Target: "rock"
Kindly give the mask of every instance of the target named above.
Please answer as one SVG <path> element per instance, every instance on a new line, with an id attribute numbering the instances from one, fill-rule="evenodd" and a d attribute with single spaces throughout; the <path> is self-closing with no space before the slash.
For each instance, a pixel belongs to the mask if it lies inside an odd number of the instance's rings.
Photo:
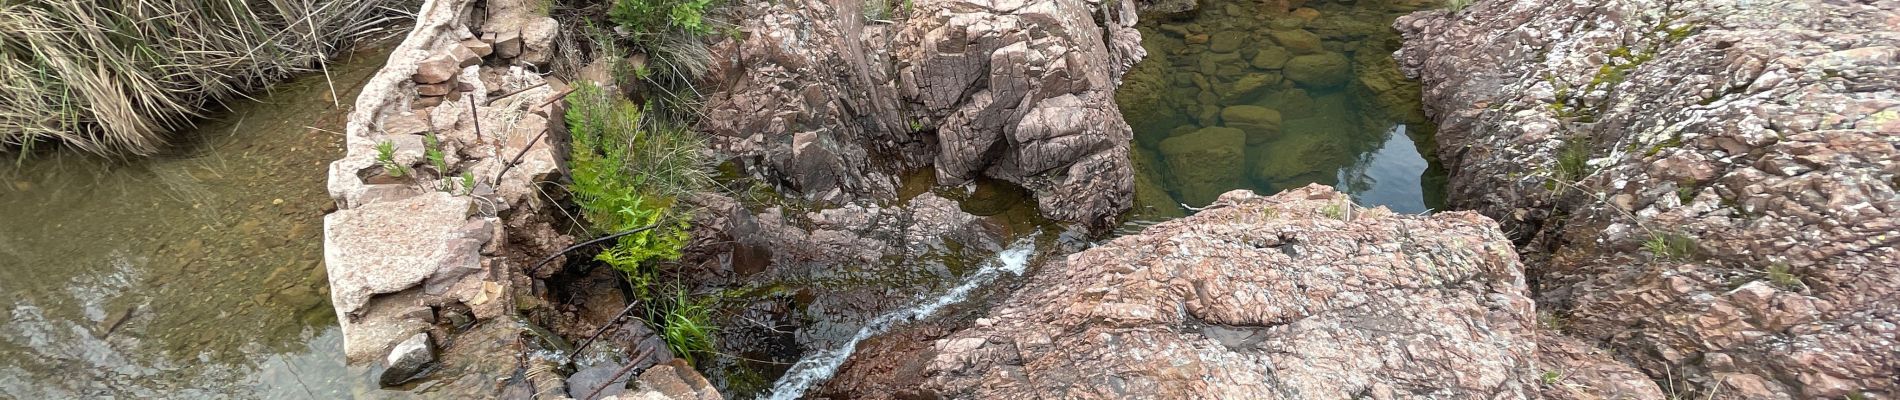
<path id="1" fill-rule="evenodd" d="M 1311 88 L 1325 88 L 1339 86 L 1349 81 L 1354 77 L 1350 60 L 1338 53 L 1326 52 L 1327 53 L 1303 55 L 1294 57 L 1285 64 L 1284 72 L 1286 79 L 1290 80 Z"/>
<path id="2" fill-rule="evenodd" d="M 1275 87 L 1281 82 L 1281 76 L 1278 74 L 1248 73 L 1230 85 L 1223 87 L 1220 102 L 1226 104 L 1237 104 L 1250 102 L 1258 97 L 1268 89 Z"/>
<path id="3" fill-rule="evenodd" d="M 385 361 L 386 365 L 379 378 L 380 385 L 387 387 L 396 386 L 420 377 L 429 365 L 435 362 L 436 356 L 427 333 L 418 333 L 397 344 L 390 352 Z"/>
<path id="4" fill-rule="evenodd" d="M 1167 19 L 1186 15 L 1195 11 L 1199 8 L 1199 0 L 1155 0 L 1150 2 L 1145 2 L 1139 8 L 1143 19 Z"/>
<path id="5" fill-rule="evenodd" d="M 445 99 L 441 96 L 423 96 L 415 99 L 412 103 L 412 110 L 418 110 L 418 111 L 441 105 Z"/>
<path id="6" fill-rule="evenodd" d="M 1305 55 L 1318 54 L 1326 51 L 1320 37 L 1303 29 L 1294 29 L 1290 30 L 1272 30 L 1268 35 L 1273 41 L 1294 55 Z"/>
<path id="7" fill-rule="evenodd" d="M 713 136 L 712 146 L 724 155 L 759 159 L 763 175 L 786 184 L 793 195 L 838 202 L 896 197 L 896 177 L 906 174 L 905 166 L 933 166 L 940 185 L 960 185 L 983 177 L 1017 183 L 1036 195 L 1040 212 L 1049 218 L 1103 228 L 1132 203 L 1132 174 L 1125 154 L 1133 135 L 1114 102 L 1115 82 L 1144 53 L 1132 24 L 1135 10 L 1127 3 L 1089 3 L 1079 0 L 1033 0 L 1018 7 L 972 8 L 941 2 L 919 2 L 905 20 L 885 31 L 838 25 L 841 10 L 803 5 L 759 3 L 736 7 L 741 30 L 754 33 L 713 44 L 716 64 L 705 81 L 721 83 L 709 89 L 701 129 Z M 893 160 L 888 163 L 866 163 L 870 159 Z"/>
<path id="8" fill-rule="evenodd" d="M 345 335 L 353 330 L 350 315 L 355 315 L 373 296 L 409 289 L 440 273 L 482 270 L 479 251 L 489 234 L 484 226 L 468 224 L 474 205 L 468 198 L 438 191 L 393 201 L 377 202 L 335 212 L 325 217 L 325 265 L 329 272 L 332 300 L 338 315 L 343 316 Z M 379 351 L 389 344 L 347 340 L 344 348 L 354 360 Z"/>
<path id="9" fill-rule="evenodd" d="M 1176 188 L 1182 202 L 1195 207 L 1203 206 L 1210 203 L 1222 193 L 1240 185 L 1245 162 L 1243 157 L 1246 135 L 1242 130 L 1222 127 L 1207 127 L 1189 134 L 1170 138 L 1161 142 L 1160 153 L 1168 168 L 1171 187 Z"/>
<path id="10" fill-rule="evenodd" d="M 1280 134 L 1281 116 L 1278 111 L 1264 107 L 1249 105 L 1227 106 L 1221 113 L 1224 126 L 1245 131 L 1247 144 L 1259 144 L 1271 140 Z"/>
<path id="11" fill-rule="evenodd" d="M 497 33 L 493 44 L 494 54 L 498 57 L 506 59 L 513 59 L 517 58 L 522 54 L 523 48 L 521 32 L 517 29 Z"/>
<path id="12" fill-rule="evenodd" d="M 1313 185 L 1266 198 L 1235 190 L 1196 215 L 1164 223 L 1041 266 L 976 324 L 937 338 L 921 351 L 856 355 L 852 362 L 919 366 L 915 398 L 1238 398 L 1261 399 L 1346 398 L 1535 398 L 1533 311 L 1511 242 L 1486 218 L 1470 212 L 1445 212 L 1426 217 L 1353 207 L 1343 193 Z"/>
<path id="13" fill-rule="evenodd" d="M 459 73 L 462 66 L 459 60 L 453 58 L 446 54 L 442 54 L 425 60 L 417 65 L 417 71 L 413 76 L 414 82 L 421 84 L 431 84 L 445 82 L 455 77 Z"/>
<path id="14" fill-rule="evenodd" d="M 1251 60 L 1251 65 L 1257 68 L 1271 70 L 1281 69 L 1293 55 L 1284 47 L 1273 46 L 1260 49 Z"/>
<path id="15" fill-rule="evenodd" d="M 465 39 L 460 42 L 461 47 L 469 49 L 478 57 L 485 57 L 494 53 L 492 44 L 478 39 Z"/>
<path id="16" fill-rule="evenodd" d="M 719 400 L 723 398 L 712 384 L 683 360 L 675 359 L 670 362 L 652 367 L 641 373 L 637 382 L 638 389 L 620 398 L 626 399 L 697 400 Z"/>
<path id="17" fill-rule="evenodd" d="M 429 84 L 418 84 L 416 88 L 417 95 L 422 96 L 443 96 L 448 94 L 453 91 L 458 87 L 458 82 L 452 80 L 442 82 Z"/>
<path id="18" fill-rule="evenodd" d="M 1719 398 L 1881 398 L 1900 393 L 1900 357 L 1892 344 L 1899 343 L 1900 253 L 1893 233 L 1900 224 L 1900 158 L 1891 129 L 1900 101 L 1893 21 L 1900 21 L 1900 8 L 1851 2 L 1714 0 L 1672 4 L 1671 12 L 1697 16 L 1693 21 L 1658 21 L 1637 16 L 1667 4 L 1661 0 L 1620 0 L 1523 8 L 1482 0 L 1461 14 L 1427 10 L 1395 22 L 1405 41 L 1396 58 L 1408 75 L 1419 78 L 1428 114 L 1437 125 L 1438 154 L 1450 174 L 1449 206 L 1490 215 L 1524 241 L 1531 279 L 1539 283 L 1538 301 L 1564 317 L 1565 332 L 1602 347 L 1677 393 Z M 1580 177 L 1551 174 L 1567 143 L 1583 143 L 1592 159 Z M 1689 251 L 1650 251 L 1644 246 L 1658 236 L 1691 246 Z M 1612 201 L 1565 201 L 1580 196 Z M 1567 98 L 1562 107 L 1553 106 L 1559 92 Z"/>
<path id="19" fill-rule="evenodd" d="M 1209 51 L 1220 53 L 1230 53 L 1239 49 L 1243 41 L 1247 36 L 1240 32 L 1223 32 L 1213 35 L 1208 43 Z"/>
<path id="20" fill-rule="evenodd" d="M 478 65 L 482 62 L 481 56 L 474 50 L 460 44 L 448 46 L 446 55 L 458 64 L 457 73 L 462 68 Z"/>
<path id="21" fill-rule="evenodd" d="M 521 26 L 519 33 L 520 48 L 517 60 L 523 62 L 535 65 L 544 65 L 551 59 L 555 37 L 558 33 L 559 24 L 553 19 L 549 17 L 527 19 Z"/>
<path id="22" fill-rule="evenodd" d="M 1210 38 L 1209 34 L 1199 33 L 1190 34 L 1185 37 L 1185 42 L 1188 44 L 1204 44 L 1210 42 Z"/>

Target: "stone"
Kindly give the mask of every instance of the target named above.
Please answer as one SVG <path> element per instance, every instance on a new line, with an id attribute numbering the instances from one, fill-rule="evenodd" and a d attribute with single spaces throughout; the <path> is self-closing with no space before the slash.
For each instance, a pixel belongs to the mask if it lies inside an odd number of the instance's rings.
<path id="1" fill-rule="evenodd" d="M 508 59 L 518 58 L 521 54 L 523 50 L 523 44 L 520 31 L 517 29 L 495 33 L 497 34 L 493 44 L 494 55 L 501 58 Z"/>
<path id="2" fill-rule="evenodd" d="M 1302 55 L 1294 57 L 1286 63 L 1284 71 L 1285 78 L 1311 88 L 1326 88 L 1339 86 L 1351 80 L 1354 76 L 1350 60 L 1338 53 L 1326 52 L 1327 53 Z"/>
<path id="3" fill-rule="evenodd" d="M 1277 74 L 1255 73 L 1248 73 L 1229 85 L 1221 87 L 1220 102 L 1224 104 L 1233 104 L 1250 103 L 1264 93 L 1267 89 L 1276 87 L 1281 81 L 1281 76 Z"/>
<path id="4" fill-rule="evenodd" d="M 466 39 L 460 42 L 461 47 L 466 48 L 470 50 L 479 57 L 485 57 L 494 53 L 492 44 L 478 39 Z"/>
<path id="5" fill-rule="evenodd" d="M 461 66 L 458 60 L 444 54 L 429 58 L 417 64 L 417 70 L 412 77 L 414 82 L 421 84 L 429 84 L 445 82 L 455 77 L 460 72 Z"/>
<path id="6" fill-rule="evenodd" d="M 1421 12 L 1393 23 L 1405 40 L 1394 57 L 1407 76 L 1417 77 L 1429 117 L 1438 125 L 1437 153 L 1449 172 L 1449 208 L 1473 210 L 1497 219 L 1508 233 L 1551 245 L 1523 249 L 1526 259 L 1545 260 L 1526 271 L 1541 289 L 1538 301 L 1564 316 L 1565 331 L 1635 366 L 1670 392 L 1738 399 L 1883 398 L 1898 392 L 1900 321 L 1893 299 L 1900 298 L 1900 250 L 1893 233 L 1900 224 L 1900 156 L 1892 127 L 1900 101 L 1893 21 L 1900 21 L 1900 8 L 1848 2 L 1796 1 L 1761 4 L 1735 0 L 1693 2 L 1671 10 L 1697 16 L 1695 24 L 1580 24 L 1576 21 L 1621 21 L 1669 2 L 1658 0 L 1628 0 L 1517 8 L 1482 2 L 1463 13 Z M 1601 144 L 1590 156 L 1589 178 L 1545 187 L 1565 143 L 1580 140 Z M 1679 236 L 1699 250 L 1686 257 L 1653 254 L 1642 245 L 1659 233 Z M 1551 77 L 1601 77 L 1615 71 L 1600 84 L 1609 90 L 1580 91 L 1577 84 L 1551 86 Z M 1662 49 L 1627 71 L 1607 62 L 1629 63 L 1623 49 Z M 1551 98 L 1567 87 L 1571 107 L 1552 107 Z M 1572 115 L 1579 103 L 1593 111 L 1588 124 Z M 1609 201 L 1561 202 L 1579 193 Z"/>
<path id="7" fill-rule="evenodd" d="M 1160 153 L 1168 168 L 1170 185 L 1175 188 L 1182 202 L 1194 207 L 1206 206 L 1221 194 L 1241 185 L 1245 163 L 1244 152 L 1246 133 L 1238 129 L 1219 127 L 1207 127 L 1188 134 L 1170 138 L 1161 142 Z"/>
<path id="8" fill-rule="evenodd" d="M 1246 133 L 1246 144 L 1258 144 L 1266 142 L 1280 135 L 1281 116 L 1278 111 L 1264 107 L 1251 105 L 1237 105 L 1223 108 L 1221 115 L 1224 126 L 1241 130 Z"/>
<path id="9" fill-rule="evenodd" d="M 446 100 L 441 96 L 425 96 L 414 99 L 414 100 L 411 104 L 412 110 L 422 110 L 440 105 Z"/>
<path id="10" fill-rule="evenodd" d="M 403 290 L 416 285 L 440 270 L 479 268 L 479 243 L 469 246 L 452 246 L 453 238 L 487 238 L 487 232 L 472 232 L 466 224 L 474 206 L 468 197 L 452 195 L 446 192 L 435 192 L 398 201 L 374 203 L 339 211 L 325 216 L 325 263 L 330 275 L 332 301 L 339 315 L 350 315 L 375 295 Z"/>
<path id="11" fill-rule="evenodd" d="M 543 65 L 550 61 L 553 53 L 554 38 L 558 33 L 559 24 L 551 16 L 526 20 L 521 26 L 519 35 L 521 51 L 516 60 L 535 65 Z"/>
<path id="12" fill-rule="evenodd" d="M 1247 36 L 1240 32 L 1222 32 L 1213 35 L 1208 43 L 1209 51 L 1220 53 L 1230 53 L 1239 49 Z"/>
<path id="13" fill-rule="evenodd" d="M 1316 54 L 1326 51 L 1320 37 L 1304 29 L 1293 29 L 1291 30 L 1279 30 L 1271 31 L 1268 36 L 1276 43 L 1294 55 L 1305 55 Z"/>
<path id="14" fill-rule="evenodd" d="M 436 354 L 430 342 L 429 333 L 418 333 L 399 343 L 391 350 L 385 361 L 385 368 L 378 379 L 381 386 L 388 387 L 396 386 L 420 377 L 426 370 L 428 366 L 436 361 Z"/>
<path id="15" fill-rule="evenodd" d="M 463 45 L 458 44 L 449 46 L 446 55 L 458 64 L 457 73 L 462 68 L 478 65 L 482 62 L 482 58 L 473 50 Z"/>
<path id="16" fill-rule="evenodd" d="M 1190 34 L 1185 37 L 1185 42 L 1188 44 L 1204 44 L 1210 42 L 1210 38 L 1209 34 L 1199 33 Z"/>
<path id="17" fill-rule="evenodd" d="M 1270 70 L 1277 70 L 1283 68 L 1287 61 L 1291 59 L 1292 55 L 1286 48 L 1275 46 L 1261 48 L 1251 60 L 1250 64 L 1256 68 Z"/>
<path id="18" fill-rule="evenodd" d="M 1343 398 L 1536 398 L 1534 311 L 1512 243 L 1489 219 L 1471 212 L 1443 212 L 1424 217 L 1353 206 L 1347 196 L 1328 187 L 1308 186 L 1269 197 L 1234 190 L 1194 216 L 1162 223 L 1034 268 L 1018 290 L 978 317 L 988 322 L 921 339 L 930 341 L 912 352 L 857 352 L 847 364 L 916 369 L 914 376 L 893 376 L 893 384 L 915 391 L 909 398 L 1223 398 L 1266 399 Z"/>
<path id="19" fill-rule="evenodd" d="M 418 84 L 416 88 L 417 95 L 422 96 L 444 96 L 455 90 L 458 86 L 458 82 L 451 80 L 438 83 L 426 84 Z"/>

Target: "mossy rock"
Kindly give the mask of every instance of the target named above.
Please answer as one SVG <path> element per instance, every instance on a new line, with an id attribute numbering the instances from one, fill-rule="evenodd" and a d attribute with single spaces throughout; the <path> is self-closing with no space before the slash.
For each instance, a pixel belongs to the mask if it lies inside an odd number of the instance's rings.
<path id="1" fill-rule="evenodd" d="M 1268 89 L 1275 87 L 1281 82 L 1282 78 L 1279 74 L 1269 73 L 1249 73 L 1244 75 L 1232 84 L 1221 87 L 1221 104 L 1233 104 L 1246 103 L 1258 98 Z"/>
<path id="2" fill-rule="evenodd" d="M 1340 86 L 1354 77 L 1351 62 L 1347 57 L 1338 53 L 1327 52 L 1327 53 L 1303 55 L 1294 57 L 1288 61 L 1283 71 L 1286 78 L 1307 87 L 1316 88 L 1327 88 Z"/>
<path id="3" fill-rule="evenodd" d="M 1169 181 L 1182 201 L 1192 206 L 1203 206 L 1210 203 L 1224 192 L 1241 186 L 1243 182 L 1245 132 L 1238 129 L 1219 127 L 1207 127 L 1186 135 L 1173 137 L 1163 141 L 1160 146 L 1161 154 L 1167 165 Z"/>
<path id="4" fill-rule="evenodd" d="M 1267 70 L 1277 70 L 1282 69 L 1292 56 L 1291 52 L 1285 48 L 1276 46 L 1261 48 L 1251 59 L 1250 63 L 1256 68 Z"/>
<path id="5" fill-rule="evenodd" d="M 1308 55 L 1321 53 L 1325 51 L 1322 40 L 1319 36 L 1303 29 L 1293 29 L 1289 30 L 1276 30 L 1270 33 L 1269 37 L 1276 43 L 1285 48 L 1293 54 L 1298 55 Z"/>
<path id="6" fill-rule="evenodd" d="M 1256 144 L 1268 141 L 1279 135 L 1282 121 L 1280 113 L 1276 110 L 1254 105 L 1237 105 L 1224 108 L 1222 112 L 1222 118 L 1224 126 L 1241 130 L 1246 133 L 1246 143 L 1251 144 Z"/>
<path id="7" fill-rule="evenodd" d="M 1164 184 L 1159 157 L 1152 150 L 1136 147 L 1130 154 L 1132 165 L 1135 171 L 1135 203 L 1130 215 L 1131 219 L 1152 221 L 1179 218 L 1186 216 L 1186 210 L 1181 207 L 1179 201 L 1170 194 Z"/>

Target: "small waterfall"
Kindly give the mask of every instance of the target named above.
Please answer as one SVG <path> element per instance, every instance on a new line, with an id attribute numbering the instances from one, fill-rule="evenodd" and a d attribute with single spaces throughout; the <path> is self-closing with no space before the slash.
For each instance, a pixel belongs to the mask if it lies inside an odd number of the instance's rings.
<path id="1" fill-rule="evenodd" d="M 993 281 L 1004 271 L 1016 276 L 1023 273 L 1035 248 L 1033 240 L 1025 239 L 1012 245 L 967 278 L 963 283 L 936 297 L 926 299 L 918 306 L 894 311 L 881 316 L 868 323 L 840 348 L 827 351 L 816 351 L 794 364 L 786 374 L 776 382 L 768 398 L 774 400 L 788 400 L 800 398 L 810 387 L 829 379 L 852 353 L 859 342 L 886 331 L 900 322 L 920 320 L 933 314 L 941 308 L 962 301 L 969 292 Z"/>

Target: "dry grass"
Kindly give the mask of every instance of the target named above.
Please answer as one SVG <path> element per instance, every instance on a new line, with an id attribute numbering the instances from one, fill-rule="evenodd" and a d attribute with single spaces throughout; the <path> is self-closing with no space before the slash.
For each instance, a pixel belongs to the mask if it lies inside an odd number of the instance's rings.
<path id="1" fill-rule="evenodd" d="M 208 104 L 255 90 L 295 74 L 319 70 L 324 59 L 346 45 L 404 18 L 417 0 L 0 0 L 0 149 L 27 149 L 38 143 L 62 143 L 82 151 L 108 155 L 150 155 L 162 146 L 166 132 L 185 125 Z"/>

